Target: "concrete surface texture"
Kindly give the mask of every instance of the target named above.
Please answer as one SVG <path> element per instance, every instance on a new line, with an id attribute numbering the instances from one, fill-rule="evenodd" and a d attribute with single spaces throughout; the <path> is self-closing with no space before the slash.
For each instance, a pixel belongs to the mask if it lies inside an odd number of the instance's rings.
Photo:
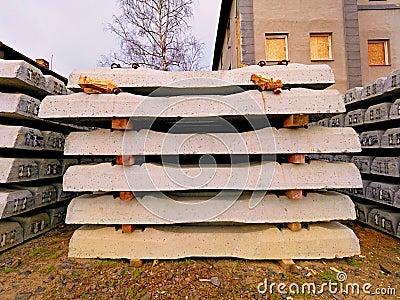
<path id="1" fill-rule="evenodd" d="M 272 225 L 206 226 L 160 226 L 148 227 L 143 230 L 136 230 L 130 234 L 122 234 L 113 227 L 108 227 L 92 225 L 85 225 L 76 231 L 71 239 L 69 249 L 69 257 L 82 258 L 104 258 L 119 259 L 124 258 L 133 259 L 137 258 L 146 259 L 176 259 L 186 257 L 235 257 L 247 259 L 315 259 L 344 257 L 360 254 L 358 240 L 352 230 L 337 222 L 311 224 L 308 229 L 304 229 L 298 232 L 293 232 L 288 229 L 280 230 Z"/>
<path id="2" fill-rule="evenodd" d="M 2 219 L 31 210 L 35 207 L 35 203 L 34 198 L 31 192 L 27 190 L 20 189 L 4 188 L 0 188 L 0 219 Z"/>
<path id="3" fill-rule="evenodd" d="M 368 219 L 370 211 L 375 208 L 379 208 L 378 207 L 379 204 L 366 204 L 362 202 L 356 201 L 354 201 L 356 210 L 357 219 L 365 223 L 368 223 Z"/>
<path id="4" fill-rule="evenodd" d="M 159 117 L 197 117 L 224 116 L 261 116 L 270 115 L 332 113 L 345 112 L 345 108 L 339 92 L 335 90 L 315 90 L 296 88 L 289 90 L 284 90 L 281 94 L 277 95 L 271 92 L 261 92 L 254 90 L 226 95 L 198 95 L 147 97 L 128 93 L 115 94 L 94 94 L 76 93 L 64 97 L 48 96 L 42 101 L 39 114 L 40 118 L 101 118 L 124 117 L 152 118 Z"/>
<path id="5" fill-rule="evenodd" d="M 400 222 L 400 213 L 394 212 L 393 210 L 389 210 L 382 208 L 374 208 L 369 212 L 368 219 L 368 224 L 376 228 L 387 232 L 391 234 L 397 236 L 395 235 L 399 236 L 398 229 L 398 225 Z"/>
<path id="6" fill-rule="evenodd" d="M 362 87 L 355 87 L 353 88 L 348 90 L 343 94 L 343 98 L 345 105 L 351 104 L 354 103 L 361 101 L 361 93 L 363 89 Z"/>
<path id="7" fill-rule="evenodd" d="M 388 76 L 386 80 L 385 79 L 384 88 L 385 92 L 391 92 L 400 88 L 400 69 L 399 69 L 392 71 Z"/>
<path id="8" fill-rule="evenodd" d="M 45 211 L 48 215 L 50 219 L 50 222 L 51 226 L 63 225 L 64 224 L 67 208 L 66 206 L 58 206 L 60 207 L 50 208 L 46 209 Z"/>
<path id="9" fill-rule="evenodd" d="M 364 123 L 374 123 L 384 121 L 389 119 L 390 109 L 390 108 L 392 104 L 391 102 L 385 102 L 376 105 L 370 106 L 365 113 Z"/>
<path id="10" fill-rule="evenodd" d="M 358 169 L 359 169 L 361 173 L 370 174 L 371 170 L 371 166 L 372 162 L 375 158 L 375 156 L 353 156 L 351 160 L 351 162 L 355 164 Z"/>
<path id="11" fill-rule="evenodd" d="M 59 160 L 55 159 L 36 159 L 34 160 L 38 163 L 39 177 L 40 179 L 53 178 L 62 176 L 62 168 L 61 163 Z"/>
<path id="12" fill-rule="evenodd" d="M 400 118 L 400 99 L 397 99 L 392 105 L 390 109 L 390 119 L 396 119 Z"/>
<path id="13" fill-rule="evenodd" d="M 221 133 L 175 134 L 158 132 L 144 129 L 137 131 L 114 131 L 103 129 L 86 132 L 74 132 L 67 136 L 64 154 L 69 155 L 153 155 L 202 154 L 279 154 L 302 153 L 328 153 L 357 152 L 361 151 L 357 133 L 351 128 L 328 128 L 316 127 L 293 129 L 278 129 L 269 127 L 253 131 L 238 133 Z"/>
<path id="14" fill-rule="evenodd" d="M 381 144 L 382 137 L 385 132 L 384 130 L 376 130 L 374 131 L 368 131 L 360 133 L 360 142 L 362 147 L 365 148 L 380 148 Z"/>
<path id="15" fill-rule="evenodd" d="M 0 183 L 10 183 L 14 182 L 27 181 L 39 179 L 39 170 L 38 165 L 36 161 L 32 159 L 16 158 L 6 158 L 0 157 Z"/>
<path id="16" fill-rule="evenodd" d="M 13 92 L 21 92 L 40 99 L 50 94 L 66 94 L 67 92 L 66 88 L 63 82 L 50 75 L 44 76 L 41 71 L 37 68 L 24 61 L 16 60 L 4 60 L 0 59 L 0 87 Z"/>
<path id="17" fill-rule="evenodd" d="M 40 104 L 40 100 L 31 97 L 26 95 L 20 94 L 0 93 L 0 117 L 25 118 L 35 118 L 38 116 Z"/>
<path id="18" fill-rule="evenodd" d="M 42 132 L 36 129 L 19 126 L 12 126 L 0 125 L 0 148 L 16 149 L 33 150 L 44 150 L 44 145 L 43 137 Z"/>
<path id="19" fill-rule="evenodd" d="M 345 127 L 345 118 L 346 114 L 338 114 L 340 115 L 333 116 L 330 120 L 329 127 Z"/>
<path id="20" fill-rule="evenodd" d="M 376 157 L 373 161 L 371 165 L 371 174 L 376 174 L 386 176 L 396 177 L 400 177 L 400 157 Z"/>
<path id="21" fill-rule="evenodd" d="M 349 197 L 335 192 L 317 193 L 308 193 L 301 201 L 291 200 L 285 196 L 278 196 L 257 191 L 253 195 L 249 194 L 242 195 L 234 192 L 224 191 L 211 197 L 202 197 L 203 193 L 199 192 L 194 196 L 171 197 L 161 193 L 148 193 L 138 197 L 132 201 L 122 201 L 118 198 L 114 199 L 112 195 L 84 195 L 74 199 L 69 206 L 66 220 L 66 224 L 102 224 L 106 225 L 121 224 L 154 224 L 161 225 L 165 224 L 202 222 L 213 223 L 217 222 L 257 224 L 267 223 L 312 222 L 339 220 L 352 220 L 356 217 L 353 203 Z M 250 208 L 250 197 L 261 200 L 256 207 Z M 198 204 L 202 201 L 209 201 L 208 205 Z M 202 216 L 215 216 L 210 219 L 203 219 Z M 218 213 L 223 206 L 228 208 Z M 205 208 L 210 212 L 204 212 Z"/>
<path id="22" fill-rule="evenodd" d="M 0 221 L 0 251 L 3 251 L 18 244 L 23 242 L 23 229 L 19 223 L 17 222 L 4 221 Z"/>
<path id="23" fill-rule="evenodd" d="M 366 110 L 367 109 L 358 109 L 356 110 L 350 111 L 346 114 L 345 121 L 345 126 L 348 127 L 360 125 L 364 124 L 364 117 Z"/>
<path id="24" fill-rule="evenodd" d="M 381 142 L 381 148 L 399 148 L 400 146 L 400 128 L 393 128 L 386 130 L 382 137 Z"/>
<path id="25" fill-rule="evenodd" d="M 263 190 L 313 189 L 338 188 L 356 188 L 362 186 L 359 170 L 351 163 L 328 163 L 320 161 L 312 161 L 308 164 L 280 164 L 273 162 L 264 162 L 256 164 L 240 164 L 229 166 L 217 166 L 210 165 L 192 166 L 162 165 L 145 163 L 140 166 L 113 166 L 109 163 L 94 165 L 85 165 L 71 166 L 64 175 L 63 188 L 67 191 L 170 191 L 196 189 L 206 189 Z"/>
<path id="26" fill-rule="evenodd" d="M 371 182 L 366 189 L 366 198 L 372 199 L 378 202 L 387 204 L 396 207 L 400 207 L 400 184 L 393 184 L 381 182 Z"/>
<path id="27" fill-rule="evenodd" d="M 130 87 L 147 87 L 154 88 L 161 87 L 184 88 L 201 88 L 234 86 L 254 86 L 250 79 L 251 75 L 256 73 L 264 76 L 268 78 L 279 79 L 285 84 L 300 85 L 316 85 L 320 84 L 322 88 L 330 85 L 334 83 L 334 77 L 332 69 L 326 65 L 305 65 L 292 63 L 287 66 L 281 65 L 262 67 L 255 65 L 227 71 L 200 71 L 172 72 L 160 71 L 144 68 L 132 69 L 134 68 L 98 68 L 90 70 L 84 70 L 74 71 L 70 74 L 68 86 L 74 90 L 81 90 L 77 83 L 80 76 L 84 76 L 113 81 L 119 88 Z"/>
<path id="28" fill-rule="evenodd" d="M 64 151 L 65 137 L 63 134 L 57 132 L 49 131 L 42 131 L 44 142 L 44 146 L 45 150 L 60 151 Z"/>
<path id="29" fill-rule="evenodd" d="M 50 228 L 50 220 L 49 216 L 45 213 L 39 213 L 37 214 L 20 216 L 16 216 L 9 219 L 12 221 L 18 222 L 22 227 L 24 231 L 24 240 L 26 240 L 43 233 L 45 231 L 49 230 Z"/>
<path id="30" fill-rule="evenodd" d="M 386 79 L 386 77 L 382 77 L 378 78 L 372 82 L 364 86 L 362 91 L 361 92 L 361 100 L 363 100 L 376 96 L 380 95 L 384 93 L 384 87 Z"/>
<path id="31" fill-rule="evenodd" d="M 47 184 L 48 185 L 27 186 L 17 185 L 13 185 L 13 188 L 25 189 L 31 192 L 35 203 L 35 207 L 39 207 L 53 203 L 55 203 L 57 199 L 57 192 L 55 187 L 51 185 Z"/>

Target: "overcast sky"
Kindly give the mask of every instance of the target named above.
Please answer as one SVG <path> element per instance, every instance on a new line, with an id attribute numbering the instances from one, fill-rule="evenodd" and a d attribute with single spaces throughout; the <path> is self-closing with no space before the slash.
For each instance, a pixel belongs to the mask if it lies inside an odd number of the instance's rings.
<path id="1" fill-rule="evenodd" d="M 0 8 L 0 41 L 31 58 L 44 58 L 50 61 L 53 54 L 53 70 L 67 77 L 74 69 L 86 69 L 96 67 L 98 60 L 102 54 L 107 54 L 112 50 L 118 48 L 118 42 L 111 33 L 103 30 L 107 23 L 111 21 L 113 15 L 118 13 L 118 0 L 70 0 L 66 1 L 48 0 L 2 0 Z M 204 65 L 211 66 L 212 57 L 221 0 L 196 0 L 192 29 L 195 36 L 205 44 Z"/>

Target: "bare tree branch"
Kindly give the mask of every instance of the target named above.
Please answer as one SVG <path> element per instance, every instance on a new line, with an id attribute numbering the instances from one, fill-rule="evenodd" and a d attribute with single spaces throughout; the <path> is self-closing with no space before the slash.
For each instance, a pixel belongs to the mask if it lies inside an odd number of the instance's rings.
<path id="1" fill-rule="evenodd" d="M 150 68 L 162 70 L 195 70 L 201 68 L 200 60 L 203 56 L 203 44 L 193 37 L 190 31 L 189 21 L 193 14 L 193 0 L 119 0 L 121 13 L 118 17 L 114 15 L 112 23 L 108 24 L 107 29 L 119 38 L 120 42 L 120 49 L 107 55 L 102 55 L 99 62 L 100 65 L 105 66 L 109 65 L 113 62 L 116 62 L 129 65 L 135 62 Z"/>

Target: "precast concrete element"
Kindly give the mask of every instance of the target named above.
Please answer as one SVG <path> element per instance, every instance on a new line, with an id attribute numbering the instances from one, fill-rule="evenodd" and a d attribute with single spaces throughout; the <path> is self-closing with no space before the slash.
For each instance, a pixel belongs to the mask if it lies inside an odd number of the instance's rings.
<path id="1" fill-rule="evenodd" d="M 400 84 L 400 69 L 396 69 L 398 70 L 395 70 L 390 73 L 385 81 L 384 86 L 384 91 L 387 92 L 391 93 L 392 92 L 399 92 Z"/>
<path id="2" fill-rule="evenodd" d="M 399 148 L 400 146 L 400 128 L 394 128 L 386 130 L 382 137 L 381 142 L 381 148 Z"/>
<path id="3" fill-rule="evenodd" d="M 374 201 L 397 207 L 400 207 L 400 184 L 393 184 L 381 182 L 371 182 L 366 191 L 366 197 L 369 199 L 373 199 Z"/>
<path id="4" fill-rule="evenodd" d="M 399 225 L 400 219 L 400 214 L 399 212 L 387 209 L 377 208 L 373 208 L 369 213 L 368 220 L 368 224 L 375 228 L 379 229 L 390 234 L 395 236 L 398 234 L 397 229 Z"/>
<path id="5" fill-rule="evenodd" d="M 386 77 L 382 77 L 378 78 L 374 81 L 368 84 L 364 87 L 363 88 L 361 92 L 361 100 L 365 100 L 382 94 L 384 93 L 384 87 L 386 79 Z"/>
<path id="6" fill-rule="evenodd" d="M 344 192 L 347 194 L 352 195 L 363 198 L 366 194 L 366 190 L 369 185 L 372 182 L 369 180 L 362 180 L 362 183 L 363 187 L 361 188 L 356 188 L 346 189 L 342 192 Z"/>
<path id="7" fill-rule="evenodd" d="M 7 183 L 28 181 L 35 180 L 39 179 L 39 169 L 38 165 L 36 161 L 32 159 L 18 158 L 6 158 L 0 157 L 0 183 Z"/>
<path id="8" fill-rule="evenodd" d="M 77 165 L 79 164 L 79 160 L 77 159 L 63 159 L 61 160 L 60 160 L 62 168 L 62 174 L 64 175 L 66 171 L 68 168 L 69 167 L 73 165 Z"/>
<path id="9" fill-rule="evenodd" d="M 42 131 L 44 142 L 45 150 L 60 151 L 64 151 L 65 137 L 63 134 L 51 131 Z"/>
<path id="10" fill-rule="evenodd" d="M 347 105 L 361 101 L 361 95 L 363 88 L 361 87 L 354 87 L 354 88 L 347 90 L 343 95 L 343 100 L 345 104 L 346 105 Z"/>
<path id="11" fill-rule="evenodd" d="M 339 154 L 341 155 L 336 155 L 334 156 L 332 161 L 335 162 L 350 162 L 352 158 L 352 155 Z"/>
<path id="12" fill-rule="evenodd" d="M 359 170 L 351 163 L 328 163 L 321 161 L 312 161 L 308 164 L 280 164 L 273 162 L 263 162 L 255 164 L 240 164 L 216 166 L 210 165 L 194 166 L 164 165 L 148 163 L 130 166 L 113 166 L 109 163 L 94 165 L 86 165 L 70 166 L 64 176 L 64 191 L 169 191 L 201 189 L 265 190 L 315 189 L 352 188 L 358 188 L 362 186 Z"/>
<path id="13" fill-rule="evenodd" d="M 39 112 L 40 102 L 39 100 L 23 94 L 0 93 L 0 117 L 5 117 L 22 119 L 29 118 L 27 119 L 37 118 Z"/>
<path id="14" fill-rule="evenodd" d="M 364 119 L 364 123 L 366 124 L 379 122 L 389 120 L 390 116 L 390 110 L 392 103 L 388 102 L 384 102 L 384 103 L 377 104 L 369 107 L 365 113 Z"/>
<path id="15" fill-rule="evenodd" d="M 39 214 L 26 215 L 22 216 L 18 216 L 10 218 L 11 221 L 14 221 L 20 223 L 24 231 L 24 240 L 30 239 L 47 231 L 50 229 L 50 219 L 47 213 L 37 213 Z"/>
<path id="16" fill-rule="evenodd" d="M 41 99 L 50 94 L 55 94 L 66 93 L 66 89 L 62 81 L 59 80 L 50 75 L 44 76 L 39 69 L 22 60 L 0 60 L 0 87 L 4 90 L 15 92 L 21 92 L 37 98 Z"/>
<path id="17" fill-rule="evenodd" d="M 0 148 L 13 149 L 36 150 L 44 150 L 44 145 L 43 136 L 40 130 L 19 126 L 14 126 L 0 125 Z"/>
<path id="18" fill-rule="evenodd" d="M 56 202 L 68 201 L 72 199 L 78 195 L 78 193 L 72 192 L 67 192 L 63 191 L 63 188 L 62 183 L 55 183 L 51 185 L 56 189 L 57 195 Z"/>
<path id="19" fill-rule="evenodd" d="M 354 201 L 357 218 L 359 220 L 365 223 L 369 223 L 368 221 L 369 213 L 370 213 L 372 209 L 378 208 L 377 204 L 366 204 L 361 202 L 355 201 Z"/>
<path id="20" fill-rule="evenodd" d="M 345 108 L 339 92 L 335 90 L 313 90 L 297 88 L 283 91 L 278 95 L 268 92 L 260 92 L 256 90 L 245 91 L 227 95 L 198 95 L 147 97 L 128 93 L 112 94 L 93 94 L 77 93 L 62 97 L 54 96 L 49 96 L 44 99 L 41 104 L 39 116 L 46 119 L 100 119 L 117 117 L 124 118 L 150 118 L 193 117 L 242 116 L 286 115 L 295 114 L 338 113 L 345 112 Z"/>
<path id="21" fill-rule="evenodd" d="M 84 70 L 74 71 L 70 74 L 69 79 L 68 87 L 75 91 L 81 91 L 78 82 L 80 75 L 103 80 L 110 80 L 122 89 L 127 88 L 153 88 L 166 87 L 182 89 L 186 88 L 191 89 L 210 88 L 236 86 L 254 86 L 250 79 L 253 74 L 258 74 L 264 77 L 276 80 L 280 79 L 285 84 L 289 84 L 293 86 L 309 86 L 322 89 L 334 84 L 334 75 L 332 69 L 327 65 L 305 65 L 292 63 L 287 66 L 281 65 L 262 67 L 255 65 L 231 70 L 207 71 L 166 72 L 141 67 L 136 69 L 124 68 L 97 68 L 89 70 Z"/>
<path id="22" fill-rule="evenodd" d="M 35 159 L 38 165 L 39 175 L 39 179 L 54 178 L 63 176 L 62 175 L 62 167 L 60 161 L 56 159 Z"/>
<path id="23" fill-rule="evenodd" d="M 23 242 L 23 229 L 19 223 L 18 222 L 0 221 L 0 252 L 1 252 L 14 246 Z"/>
<path id="24" fill-rule="evenodd" d="M 329 127 L 345 127 L 345 118 L 346 114 L 340 114 L 335 116 L 330 119 Z"/>
<path id="25" fill-rule="evenodd" d="M 120 259 L 124 258 L 133 259 L 175 259 L 189 257 L 234 257 L 246 259 L 314 259 L 346 257 L 360 254 L 359 241 L 352 230 L 339 223 L 333 222 L 329 223 L 320 223 L 309 225 L 309 229 L 304 229 L 298 232 L 293 232 L 288 229 L 280 230 L 272 225 L 203 226 L 171 226 L 173 225 L 148 227 L 143 230 L 136 230 L 130 234 L 122 234 L 113 227 L 106 227 L 97 225 L 86 225 L 75 231 L 70 241 L 68 256 L 76 258 L 101 258 Z"/>
<path id="26" fill-rule="evenodd" d="M 35 200 L 31 192 L 25 189 L 0 188 L 0 219 L 2 219 L 22 213 L 31 210 L 35 208 Z"/>
<path id="27" fill-rule="evenodd" d="M 29 186 L 31 185 L 24 186 L 16 185 L 12 188 L 25 189 L 33 194 L 32 195 L 35 205 L 35 207 L 40 207 L 48 205 L 56 202 L 57 200 L 57 192 L 54 186 L 47 184 L 49 185 Z"/>
<path id="28" fill-rule="evenodd" d="M 46 209 L 45 211 L 48 215 L 50 219 L 50 226 L 53 227 L 64 224 L 67 208 L 66 204 L 62 206 L 58 206 L 60 207 Z"/>
<path id="29" fill-rule="evenodd" d="M 189 154 L 272 154 L 311 153 L 341 153 L 360 152 L 361 149 L 357 134 L 352 128 L 331 128 L 315 127 L 292 129 L 278 129 L 269 127 L 257 130 L 239 133 L 225 133 L 183 134 L 165 133 L 144 129 L 137 131 L 114 131 L 103 129 L 85 132 L 73 132 L 66 138 L 64 155 L 166 155 Z"/>
<path id="30" fill-rule="evenodd" d="M 358 169 L 359 169 L 361 173 L 370 174 L 371 172 L 371 167 L 372 161 L 376 158 L 373 156 L 353 156 L 351 160 L 351 162 L 355 164 Z"/>
<path id="31" fill-rule="evenodd" d="M 392 105 L 390 109 L 390 119 L 399 119 L 400 117 L 400 99 L 397 99 Z"/>
<path id="32" fill-rule="evenodd" d="M 174 197 L 174 201 L 178 201 L 185 207 L 178 216 L 171 205 L 171 198 L 161 193 L 148 193 L 131 201 L 122 201 L 118 198 L 114 199 L 112 195 L 84 195 L 74 199 L 69 205 L 66 222 L 68 224 L 102 224 L 106 225 L 119 224 L 154 224 L 158 225 L 193 222 L 199 222 L 199 213 L 204 215 L 204 211 L 198 212 L 199 207 L 194 205 L 200 201 L 212 201 L 209 207 L 210 215 L 221 205 L 229 208 L 220 214 L 216 214 L 214 218 L 205 221 L 209 223 L 222 222 L 255 224 L 268 223 L 306 222 L 314 222 L 338 220 L 349 220 L 356 219 L 354 205 L 349 197 L 335 192 L 317 193 L 309 193 L 300 201 L 292 200 L 285 196 L 278 196 L 261 192 L 247 193 L 239 197 L 238 193 L 228 191 L 224 191 L 212 197 L 205 196 L 200 192 L 196 192 L 197 196 L 188 196 Z M 250 197 L 262 199 L 256 207 L 250 208 Z M 161 210 L 165 213 L 171 212 L 171 219 L 167 219 L 155 213 Z M 157 206 L 154 211 L 148 208 L 150 204 Z M 145 208 L 142 203 L 147 203 Z"/>
<path id="33" fill-rule="evenodd" d="M 371 165 L 371 174 L 376 174 L 386 176 L 396 177 L 400 177 L 400 157 L 376 157 L 373 161 Z"/>
<path id="34" fill-rule="evenodd" d="M 362 148 L 379 148 L 381 147 L 381 143 L 382 137 L 385 132 L 386 131 L 380 130 L 377 130 L 373 131 L 368 131 L 360 133 L 360 141 Z"/>
<path id="35" fill-rule="evenodd" d="M 323 119 L 322 119 L 318 121 L 317 122 L 317 126 L 325 127 L 329 127 L 330 125 L 330 118 L 325 118 Z"/>
<path id="36" fill-rule="evenodd" d="M 358 110 L 351 111 L 346 114 L 345 121 L 345 125 L 346 127 L 350 127 L 364 124 L 364 117 L 366 110 L 367 109 L 356 109 Z"/>

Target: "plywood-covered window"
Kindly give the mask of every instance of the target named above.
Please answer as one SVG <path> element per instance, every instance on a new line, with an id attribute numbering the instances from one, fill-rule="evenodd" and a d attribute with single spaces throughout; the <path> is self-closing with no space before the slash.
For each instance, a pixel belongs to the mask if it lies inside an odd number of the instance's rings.
<path id="1" fill-rule="evenodd" d="M 388 47 L 389 41 L 387 40 L 368 40 L 368 55 L 369 65 L 372 66 L 378 66 L 389 65 L 389 51 Z"/>
<path id="2" fill-rule="evenodd" d="M 266 42 L 266 61 L 275 62 L 284 60 L 288 60 L 287 41 L 287 34 L 265 34 Z"/>
<path id="3" fill-rule="evenodd" d="M 312 61 L 327 60 L 332 60 L 332 34 L 330 33 L 311 33 L 310 36 L 310 57 Z"/>

